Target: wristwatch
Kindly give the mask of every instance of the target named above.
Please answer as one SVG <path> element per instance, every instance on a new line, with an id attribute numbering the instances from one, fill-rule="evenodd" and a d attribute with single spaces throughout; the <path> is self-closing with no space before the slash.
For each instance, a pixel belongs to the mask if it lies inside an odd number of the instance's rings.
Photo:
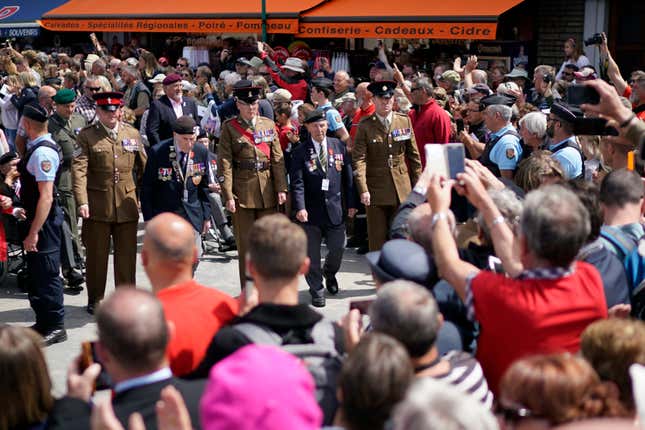
<path id="1" fill-rule="evenodd" d="M 438 221 L 442 219 L 447 219 L 447 213 L 445 212 L 440 212 L 433 214 L 433 215 L 431 219 L 431 229 L 434 229 L 435 226 Z"/>

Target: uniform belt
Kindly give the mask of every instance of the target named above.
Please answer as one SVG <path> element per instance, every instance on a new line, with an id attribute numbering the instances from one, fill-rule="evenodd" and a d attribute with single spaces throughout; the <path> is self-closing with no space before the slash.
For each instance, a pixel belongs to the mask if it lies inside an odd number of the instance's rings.
<path id="1" fill-rule="evenodd" d="M 270 169 L 270 162 L 264 161 L 254 161 L 245 160 L 241 161 L 234 161 L 234 167 L 241 169 L 257 171 L 264 171 Z"/>

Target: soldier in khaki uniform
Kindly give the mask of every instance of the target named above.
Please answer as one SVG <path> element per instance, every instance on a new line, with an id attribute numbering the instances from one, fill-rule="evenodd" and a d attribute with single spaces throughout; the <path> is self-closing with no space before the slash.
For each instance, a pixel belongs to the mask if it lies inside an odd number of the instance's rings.
<path id="1" fill-rule="evenodd" d="M 287 183 L 283 156 L 274 122 L 258 115 L 260 87 L 253 87 L 251 81 L 243 80 L 236 84 L 234 90 L 239 116 L 223 123 L 218 149 L 218 159 L 223 198 L 227 209 L 233 216 L 239 260 L 240 281 L 243 286 L 246 278 L 245 257 L 248 232 L 255 220 L 263 216 L 277 211 L 277 206 L 286 203 Z"/>
<path id="2" fill-rule="evenodd" d="M 53 98 L 56 105 L 55 111 L 48 121 L 48 130 L 57 144 L 61 147 L 63 155 L 61 162 L 61 172 L 57 188 L 59 192 L 59 202 L 65 217 L 63 244 L 61 255 L 63 274 L 71 290 L 76 291 L 82 290 L 81 284 L 84 280 L 79 265 L 82 260 L 81 247 L 77 224 L 77 211 L 72 186 L 72 159 L 80 153 L 76 140 L 79 132 L 87 126 L 87 122 L 83 116 L 75 112 L 76 102 L 75 104 L 76 95 L 75 91 L 68 89 L 60 89 Z"/>
<path id="3" fill-rule="evenodd" d="M 93 314 L 96 305 L 103 297 L 106 283 L 108 258 L 111 237 L 114 245 L 114 273 L 115 285 L 135 285 L 138 211 L 134 170 L 140 181 L 146 162 L 146 156 L 139 131 L 120 121 L 122 93 L 107 92 L 95 94 L 98 122 L 84 129 L 80 132 L 77 140 L 82 153 L 73 160 L 73 187 L 80 214 L 83 219 L 82 237 L 86 247 L 86 283 L 88 290 L 88 313 Z"/>
<path id="4" fill-rule="evenodd" d="M 352 155 L 356 186 L 362 203 L 366 206 L 367 211 L 369 251 L 379 250 L 387 239 L 389 226 L 398 207 L 411 191 L 411 184 L 416 182 L 421 173 L 421 163 L 410 119 L 407 115 L 392 112 L 393 94 L 397 83 L 389 81 L 372 82 L 367 89 L 374 95 L 375 113 L 363 119 L 359 124 L 355 138 Z"/>

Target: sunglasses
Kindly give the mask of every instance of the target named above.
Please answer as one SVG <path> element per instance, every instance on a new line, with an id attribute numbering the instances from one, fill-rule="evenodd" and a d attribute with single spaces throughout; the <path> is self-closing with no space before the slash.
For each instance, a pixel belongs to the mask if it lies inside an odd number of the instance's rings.
<path id="1" fill-rule="evenodd" d="M 186 64 L 178 63 L 177 62 L 176 67 L 182 67 L 182 68 L 187 66 Z"/>
<path id="2" fill-rule="evenodd" d="M 97 92 L 100 91 L 101 87 L 90 87 L 86 86 L 85 88 L 93 92 Z"/>

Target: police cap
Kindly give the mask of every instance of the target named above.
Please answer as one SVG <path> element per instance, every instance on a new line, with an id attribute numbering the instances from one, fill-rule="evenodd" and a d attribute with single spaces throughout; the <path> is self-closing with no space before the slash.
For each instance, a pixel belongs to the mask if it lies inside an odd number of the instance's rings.
<path id="1" fill-rule="evenodd" d="M 583 118 L 583 111 L 579 108 L 562 102 L 556 101 L 552 106 L 550 112 L 561 120 L 570 123 L 574 123 L 577 118 Z"/>

